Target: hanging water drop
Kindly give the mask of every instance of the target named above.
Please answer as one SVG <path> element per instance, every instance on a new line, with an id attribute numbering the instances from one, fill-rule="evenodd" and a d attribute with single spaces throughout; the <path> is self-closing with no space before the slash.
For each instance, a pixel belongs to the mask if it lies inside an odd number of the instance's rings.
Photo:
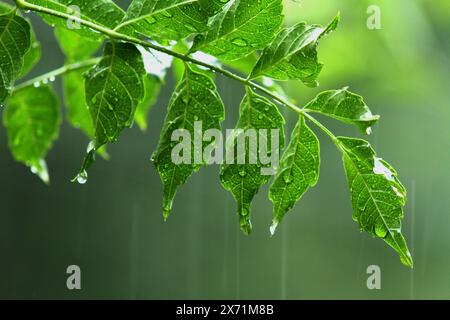
<path id="1" fill-rule="evenodd" d="M 76 181 L 80 184 L 84 184 L 86 183 L 88 178 L 88 174 L 87 174 L 86 170 L 82 170 L 78 175 L 76 178 Z"/>

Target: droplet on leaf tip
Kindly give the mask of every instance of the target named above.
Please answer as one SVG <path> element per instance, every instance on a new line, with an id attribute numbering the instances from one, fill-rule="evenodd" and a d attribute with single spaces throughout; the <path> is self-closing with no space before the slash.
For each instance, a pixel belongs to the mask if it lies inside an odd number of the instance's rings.
<path id="1" fill-rule="evenodd" d="M 272 238 L 275 234 L 276 230 L 278 226 L 278 223 L 275 219 L 272 223 L 272 225 L 270 227 L 270 235 Z"/>

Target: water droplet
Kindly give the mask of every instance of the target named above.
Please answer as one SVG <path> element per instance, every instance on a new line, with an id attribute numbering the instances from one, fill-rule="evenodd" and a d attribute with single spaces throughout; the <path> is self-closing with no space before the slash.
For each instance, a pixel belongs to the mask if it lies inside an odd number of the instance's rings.
<path id="1" fill-rule="evenodd" d="M 147 23 L 151 24 L 153 24 L 157 21 L 156 20 L 153 16 L 150 16 L 146 19 Z"/>
<path id="2" fill-rule="evenodd" d="M 263 115 L 259 115 L 258 118 L 260 120 L 264 119 L 263 118 Z"/>
<path id="3" fill-rule="evenodd" d="M 372 133 L 372 128 L 370 127 L 369 126 L 366 130 L 366 134 L 369 135 L 373 134 Z"/>
<path id="4" fill-rule="evenodd" d="M 27 162 L 27 166 L 30 166 L 30 169 L 32 173 L 38 175 L 39 177 L 44 183 L 49 184 L 50 181 L 48 171 L 47 166 L 44 160 L 42 159 L 41 159 L 37 162 L 32 163 L 34 164 L 28 163 Z"/>
<path id="5" fill-rule="evenodd" d="M 278 222 L 274 220 L 271 226 L 270 227 L 270 232 L 271 236 L 274 236 L 277 228 L 278 226 Z"/>
<path id="6" fill-rule="evenodd" d="M 87 147 L 87 148 L 86 152 L 89 153 L 95 150 L 96 149 L 96 145 L 95 141 L 90 141 Z"/>
<path id="7" fill-rule="evenodd" d="M 41 83 L 39 81 L 35 81 L 37 82 L 34 82 L 33 86 L 36 88 L 40 87 Z"/>
<path id="8" fill-rule="evenodd" d="M 194 115 L 194 121 L 198 121 L 199 119 L 200 118 L 196 115 Z"/>
<path id="9" fill-rule="evenodd" d="M 375 226 L 375 230 L 374 230 L 376 235 L 380 238 L 385 238 L 388 232 L 388 230 L 384 224 L 379 224 Z"/>
<path id="10" fill-rule="evenodd" d="M 50 82 L 54 82 L 56 79 L 56 77 L 55 76 L 51 76 L 49 79 Z"/>
<path id="11" fill-rule="evenodd" d="M 86 170 L 84 170 L 80 172 L 76 178 L 76 181 L 80 184 L 84 184 L 86 183 L 88 178 L 88 174 L 87 174 Z"/>
<path id="12" fill-rule="evenodd" d="M 374 157 L 374 165 L 373 172 L 376 174 L 384 175 L 387 180 L 391 181 L 395 181 L 394 174 L 388 167 L 386 167 L 381 158 Z"/>
<path id="13" fill-rule="evenodd" d="M 184 103 L 185 104 L 189 104 L 190 99 L 189 96 L 185 95 L 182 97 L 183 104 Z"/>
<path id="14" fill-rule="evenodd" d="M 237 46 L 241 47 L 245 47 L 249 45 L 248 44 L 246 40 L 242 38 L 237 38 L 233 40 L 232 39 L 232 43 Z"/>
<path id="15" fill-rule="evenodd" d="M 264 109 L 265 112 L 268 112 L 270 109 L 270 107 L 266 106 Z"/>
<path id="16" fill-rule="evenodd" d="M 286 184 L 288 184 L 292 183 L 293 180 L 291 175 L 290 173 L 286 173 L 285 175 L 284 173 L 283 180 L 284 180 Z"/>
<path id="17" fill-rule="evenodd" d="M 249 210 L 246 208 L 242 208 L 241 211 L 241 216 L 244 216 L 245 217 L 249 215 Z"/>
<path id="18" fill-rule="evenodd" d="M 185 27 L 185 28 L 194 33 L 198 32 L 197 28 L 191 24 L 188 23 L 184 25 Z"/>

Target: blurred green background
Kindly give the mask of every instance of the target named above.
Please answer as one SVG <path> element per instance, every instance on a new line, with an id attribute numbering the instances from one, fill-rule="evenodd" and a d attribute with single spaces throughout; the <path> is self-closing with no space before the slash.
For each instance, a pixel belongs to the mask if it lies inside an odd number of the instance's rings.
<path id="1" fill-rule="evenodd" d="M 350 86 L 352 91 L 362 94 L 371 108 L 383 117 L 369 138 L 379 154 L 396 168 L 409 193 L 403 228 L 415 261 L 414 271 L 402 266 L 396 254 L 381 241 L 359 232 L 357 224 L 352 221 L 350 201 L 340 157 L 334 146 L 318 131 L 322 144 L 321 178 L 316 188 L 310 190 L 287 217 L 274 238 L 268 238 L 272 207 L 267 197 L 267 187 L 262 189 L 253 203 L 254 233 L 247 238 L 239 231 L 233 198 L 220 186 L 217 165 L 203 169 L 179 190 L 171 219 L 163 224 L 161 213 L 162 186 L 149 158 L 157 143 L 174 81 L 169 80 L 149 117 L 149 130 L 143 134 L 136 128 L 124 132 L 119 142 L 109 147 L 111 161 L 99 160 L 92 169 L 87 185 L 69 183 L 80 165 L 88 142 L 82 133 L 64 124 L 59 139 L 47 158 L 52 180 L 51 186 L 45 186 L 23 166 L 15 162 L 8 151 L 5 130 L 0 128 L 0 298 L 42 299 L 46 298 L 85 299 L 103 298 L 192 299 L 450 299 L 450 131 L 448 127 L 450 92 L 450 2 L 421 0 L 286 0 L 286 23 L 290 25 L 302 20 L 325 25 L 340 10 L 342 18 L 340 28 L 320 43 L 320 59 L 325 65 L 318 89 L 309 89 L 296 82 L 286 83 L 286 90 L 302 104 L 321 90 Z M 44 50 L 42 60 L 31 75 L 37 75 L 62 65 L 64 60 L 50 28 L 34 15 L 31 16 Z M 241 86 L 219 75 L 216 80 L 227 109 L 226 128 L 233 128 L 237 118 L 238 105 L 244 92 Z M 69 291 L 66 287 L 66 268 L 74 263 L 82 269 L 82 291 Z M 366 27 L 367 7 L 373 4 L 381 6 L 382 30 L 370 30 Z M 382 289 L 370 291 L 366 286 L 368 265 L 380 265 L 382 274 Z M 336 134 L 360 136 L 357 130 L 323 119 Z M 292 128 L 294 115 L 286 113 Z M 59 91 L 61 86 L 58 80 L 55 84 Z M 125 8 L 129 1 L 120 1 Z"/>

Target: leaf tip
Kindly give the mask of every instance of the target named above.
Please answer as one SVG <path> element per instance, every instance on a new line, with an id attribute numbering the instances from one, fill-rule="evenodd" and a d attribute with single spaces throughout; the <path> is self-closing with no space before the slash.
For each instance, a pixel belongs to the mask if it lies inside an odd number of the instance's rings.
<path id="1" fill-rule="evenodd" d="M 251 223 L 244 223 L 246 224 L 241 224 L 241 229 L 244 234 L 248 236 L 252 233 L 252 227 Z"/>
<path id="2" fill-rule="evenodd" d="M 412 269 L 414 268 L 414 265 L 412 257 L 408 249 L 405 254 L 401 254 L 400 256 L 400 260 L 402 264 Z"/>
<path id="3" fill-rule="evenodd" d="M 73 183 L 77 182 L 77 183 L 82 185 L 86 183 L 88 179 L 88 175 L 86 170 L 82 170 L 70 181 Z"/>
<path id="4" fill-rule="evenodd" d="M 249 235 L 252 233 L 252 224 L 249 218 L 243 217 L 241 215 L 240 224 L 240 228 L 244 234 L 248 236 Z"/>
<path id="5" fill-rule="evenodd" d="M 336 30 L 340 22 L 341 16 L 341 14 L 339 10 L 334 18 L 328 25 L 325 29 L 323 33 L 325 35 L 326 35 Z"/>
<path id="6" fill-rule="evenodd" d="M 168 222 L 167 221 L 171 213 L 171 210 L 163 209 L 163 218 L 164 222 Z"/>
<path id="7" fill-rule="evenodd" d="M 171 214 L 172 210 L 172 200 L 167 200 L 165 196 L 164 195 L 163 204 L 163 216 L 164 222 L 166 222 Z"/>
<path id="8" fill-rule="evenodd" d="M 44 161 L 46 160 L 40 159 L 36 164 L 31 166 L 30 168 L 32 173 L 36 175 L 48 186 L 50 185 L 50 179 L 46 162 Z"/>

